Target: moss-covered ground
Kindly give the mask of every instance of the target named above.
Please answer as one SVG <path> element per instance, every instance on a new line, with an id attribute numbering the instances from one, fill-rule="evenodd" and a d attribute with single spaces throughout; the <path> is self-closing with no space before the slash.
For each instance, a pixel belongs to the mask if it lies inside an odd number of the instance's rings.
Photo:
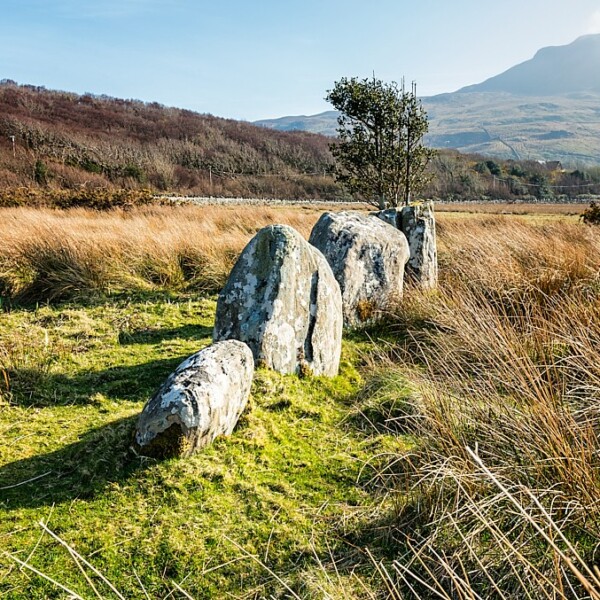
<path id="1" fill-rule="evenodd" d="M 349 554 L 348 540 L 360 529 L 361 514 L 375 501 L 369 489 L 374 457 L 391 450 L 398 451 L 403 439 L 361 426 L 350 414 L 362 383 L 361 362 L 372 346 L 367 337 L 356 335 L 344 342 L 341 373 L 335 379 L 282 376 L 262 369 L 256 372 L 250 403 L 235 432 L 191 458 L 157 461 L 137 456 L 130 447 L 135 421 L 145 401 L 182 359 L 210 343 L 215 305 L 214 298 L 162 297 L 115 297 L 91 303 L 16 309 L 1 315 L 0 426 L 0 598 L 66 598 L 69 594 L 31 569 L 20 567 L 17 558 L 85 598 L 119 596 L 88 569 L 89 582 L 72 555 L 38 525 L 40 521 L 98 569 L 125 598 L 187 597 L 177 589 L 177 584 L 193 598 L 262 597 L 291 594 L 277 578 L 281 577 L 301 597 L 311 597 L 310 572 L 322 572 L 318 563 L 340 553 Z"/>

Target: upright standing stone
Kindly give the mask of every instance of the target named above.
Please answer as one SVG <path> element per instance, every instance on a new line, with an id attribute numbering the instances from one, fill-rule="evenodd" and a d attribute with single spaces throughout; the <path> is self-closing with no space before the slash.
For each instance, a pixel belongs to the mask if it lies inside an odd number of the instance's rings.
<path id="1" fill-rule="evenodd" d="M 409 256 L 408 244 L 406 238 L 400 231 L 376 219 L 356 212 L 340 212 L 338 213 L 324 213 L 312 230 L 309 241 L 323 253 L 330 265 L 342 291 L 344 322 L 347 326 L 354 326 L 373 319 L 389 308 L 392 302 L 402 296 L 404 269 Z"/>
<path id="2" fill-rule="evenodd" d="M 431 289 L 437 287 L 438 273 L 435 217 L 432 202 L 428 201 L 420 205 L 406 206 L 399 209 L 388 209 L 371 214 L 394 226 L 404 233 L 408 241 L 410 252 L 410 257 L 406 267 L 407 275 L 425 289 Z"/>
<path id="3" fill-rule="evenodd" d="M 147 403 L 138 420 L 135 437 L 135 443 L 141 454 L 159 458 L 188 455 L 209 444 L 219 435 L 228 435 L 232 432 L 246 405 L 249 396 L 254 370 L 254 363 L 252 353 L 246 344 L 233 340 L 216 343 L 202 350 L 183 361 Z"/>
<path id="4" fill-rule="evenodd" d="M 334 376 L 338 373 L 341 350 L 342 324 L 342 303 L 340 289 L 326 260 L 318 250 L 308 244 L 302 236 L 289 226 L 271 225 L 260 230 L 242 252 L 218 298 L 213 340 L 238 339 L 248 344 L 256 361 L 282 373 L 302 373 L 307 370 L 316 375 Z"/>

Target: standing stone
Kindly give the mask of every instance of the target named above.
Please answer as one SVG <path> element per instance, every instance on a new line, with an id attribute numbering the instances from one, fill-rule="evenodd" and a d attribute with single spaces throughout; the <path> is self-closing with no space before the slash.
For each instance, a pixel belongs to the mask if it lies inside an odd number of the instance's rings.
<path id="1" fill-rule="evenodd" d="M 334 376 L 338 373 L 341 350 L 342 326 L 342 303 L 340 289 L 327 262 L 320 252 L 308 244 L 302 236 L 288 225 L 271 225 L 260 230 L 242 252 L 218 298 L 213 340 L 238 339 L 248 344 L 258 364 L 263 364 L 279 372 Z"/>
<path id="2" fill-rule="evenodd" d="M 144 407 L 137 424 L 135 443 L 141 454 L 159 458 L 188 455 L 209 444 L 219 435 L 230 435 L 245 408 L 249 396 L 254 370 L 253 356 L 247 345 L 234 340 L 216 343 L 191 356 L 179 365 Z"/>
<path id="3" fill-rule="evenodd" d="M 404 269 L 409 256 L 408 244 L 406 238 L 400 231 L 378 220 L 356 212 L 340 212 L 338 213 L 324 213 L 312 230 L 309 241 L 323 253 L 330 265 L 342 291 L 344 322 L 346 326 L 354 326 L 373 319 L 389 308 L 392 302 L 402 296 Z"/>
<path id="4" fill-rule="evenodd" d="M 437 285 L 438 273 L 435 217 L 432 202 L 428 201 L 420 205 L 406 206 L 399 209 L 388 209 L 371 214 L 397 228 L 404 233 L 408 241 L 410 252 L 410 257 L 406 267 L 407 275 L 425 289 L 434 289 Z"/>

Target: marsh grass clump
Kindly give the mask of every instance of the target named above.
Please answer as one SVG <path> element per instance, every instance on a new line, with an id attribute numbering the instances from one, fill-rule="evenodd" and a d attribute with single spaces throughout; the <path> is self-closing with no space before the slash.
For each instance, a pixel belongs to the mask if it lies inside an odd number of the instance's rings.
<path id="1" fill-rule="evenodd" d="M 275 222 L 289 223 L 304 234 L 308 233 L 318 214 L 314 209 L 304 211 L 253 206 L 251 214 L 239 215 L 240 208 L 181 206 L 149 206 L 130 210 L 117 209 L 101 212 L 80 208 L 61 210 L 22 208 L 4 208 L 0 231 L 3 241 L 3 253 L 0 259 L 0 290 L 4 298 L 12 302 L 29 304 L 95 298 L 118 292 L 145 292 L 158 291 L 215 293 L 223 286 L 240 252 L 258 229 Z"/>
<path id="2" fill-rule="evenodd" d="M 592 229 L 565 223 L 542 225 L 500 217 L 445 223 L 441 237 L 442 277 L 438 295 L 421 298 L 429 304 L 426 331 L 407 305 L 397 307 L 399 342 L 391 355 L 396 364 L 379 375 L 389 382 L 366 396 L 365 404 L 389 405 L 398 391 L 392 379 L 408 372 L 419 399 L 416 418 L 409 420 L 416 445 L 409 456 L 392 457 L 394 468 L 385 488 L 397 500 L 389 505 L 388 528 L 401 556 L 390 565 L 390 582 L 399 593 L 427 597 L 538 598 L 600 598 L 600 583 L 594 567 L 600 535 L 600 445 L 599 441 L 600 349 L 600 240 Z M 393 490 L 412 490 L 409 494 L 393 494 Z"/>

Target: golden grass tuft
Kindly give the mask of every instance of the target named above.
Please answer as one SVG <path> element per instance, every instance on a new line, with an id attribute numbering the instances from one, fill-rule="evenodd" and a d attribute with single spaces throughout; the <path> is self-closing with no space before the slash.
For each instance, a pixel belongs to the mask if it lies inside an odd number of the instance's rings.
<path id="1" fill-rule="evenodd" d="M 161 206 L 102 212 L 84 209 L 57 210 L 22 208 L 3 209 L 0 225 L 3 253 L 0 259 L 0 290 L 3 296 L 29 302 L 39 302 L 80 298 L 96 294 L 124 291 L 169 290 L 218 291 L 224 283 L 239 253 L 258 229 L 274 222 L 288 223 L 307 235 L 318 215 L 314 208 L 305 210 L 267 207 Z"/>
<path id="2" fill-rule="evenodd" d="M 600 598 L 600 585 L 593 567 L 600 538 L 600 290 L 600 237 L 594 228 L 572 223 L 534 224 L 510 216 L 443 221 L 440 236 L 441 280 L 437 295 L 412 289 L 396 313 L 396 331 L 401 341 L 396 346 L 395 367 L 386 366 L 388 381 L 397 373 L 409 373 L 418 397 L 408 415 L 417 446 L 410 455 L 394 457 L 383 486 L 398 499 L 390 521 L 391 534 L 405 554 L 393 564 L 398 589 L 415 597 L 438 597 L 465 598 Z"/>

